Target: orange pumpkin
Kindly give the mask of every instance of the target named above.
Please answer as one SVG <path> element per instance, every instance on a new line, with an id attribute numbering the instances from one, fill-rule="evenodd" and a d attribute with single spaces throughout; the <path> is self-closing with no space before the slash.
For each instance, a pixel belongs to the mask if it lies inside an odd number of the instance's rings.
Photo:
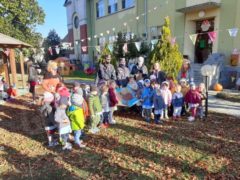
<path id="1" fill-rule="evenodd" d="M 223 86 L 221 84 L 217 83 L 214 85 L 214 90 L 217 91 L 222 91 L 223 90 Z"/>

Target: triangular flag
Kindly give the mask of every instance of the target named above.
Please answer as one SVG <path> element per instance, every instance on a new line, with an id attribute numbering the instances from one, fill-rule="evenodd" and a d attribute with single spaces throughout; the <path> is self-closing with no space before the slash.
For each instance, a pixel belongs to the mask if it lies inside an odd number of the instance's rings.
<path id="1" fill-rule="evenodd" d="M 171 44 L 173 47 L 176 43 L 176 37 L 172 37 L 174 38 L 171 38 Z"/>
<path id="2" fill-rule="evenodd" d="M 189 35 L 189 36 L 194 45 L 196 44 L 196 42 L 198 34 L 193 34 Z"/>
<path id="3" fill-rule="evenodd" d="M 151 44 L 154 45 L 158 43 L 158 39 L 153 39 L 152 41 L 151 39 Z"/>
<path id="4" fill-rule="evenodd" d="M 95 47 L 97 52 L 100 52 L 101 51 L 100 46 L 97 46 Z"/>
<path id="5" fill-rule="evenodd" d="M 82 46 L 82 52 L 87 52 L 87 46 Z"/>
<path id="6" fill-rule="evenodd" d="M 230 37 L 231 36 L 232 37 L 236 37 L 238 33 L 239 28 L 238 30 L 238 28 L 231 28 L 233 29 L 228 29 Z"/>
<path id="7" fill-rule="evenodd" d="M 213 32 L 208 32 L 208 35 L 211 41 L 214 42 L 215 41 L 217 36 L 217 32 L 215 31 L 211 31 Z"/>
<path id="8" fill-rule="evenodd" d="M 53 55 L 53 52 L 52 47 L 49 47 L 48 50 L 49 54 L 52 55 Z"/>
<path id="9" fill-rule="evenodd" d="M 10 49 L 7 49 L 3 52 L 7 55 L 5 56 L 9 56 L 10 52 Z"/>
<path id="10" fill-rule="evenodd" d="M 142 42 L 135 42 L 135 45 L 138 51 L 140 51 L 141 43 Z"/>
<path id="11" fill-rule="evenodd" d="M 125 53 L 129 52 L 128 51 L 128 47 L 126 42 L 123 47 L 124 54 Z"/>
<path id="12" fill-rule="evenodd" d="M 57 54 L 61 53 L 60 52 L 60 48 L 56 46 L 56 48 L 55 49 Z"/>
<path id="13" fill-rule="evenodd" d="M 108 44 L 108 48 L 112 54 L 113 51 L 113 44 Z"/>

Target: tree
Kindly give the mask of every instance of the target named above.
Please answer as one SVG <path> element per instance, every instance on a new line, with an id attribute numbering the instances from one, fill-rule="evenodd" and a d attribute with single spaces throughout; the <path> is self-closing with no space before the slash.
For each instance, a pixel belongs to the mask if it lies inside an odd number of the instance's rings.
<path id="1" fill-rule="evenodd" d="M 182 65 L 183 59 L 182 55 L 179 50 L 178 47 L 177 43 L 172 43 L 171 41 L 172 39 L 170 27 L 170 21 L 169 17 L 166 17 L 164 26 L 162 28 L 162 35 L 160 41 L 158 42 L 150 56 L 150 65 L 152 65 L 157 62 L 159 62 L 162 70 L 168 75 L 166 76 L 176 79 L 178 74 L 180 70 Z"/>
<path id="2" fill-rule="evenodd" d="M 136 38 L 136 36 L 133 37 L 132 36 L 128 42 L 127 41 L 128 45 L 128 52 L 126 54 L 126 58 L 129 59 L 135 58 L 139 56 L 140 54 L 137 49 L 135 43 L 136 42 L 139 40 Z"/>
<path id="3" fill-rule="evenodd" d="M 61 41 L 61 39 L 54 29 L 53 30 L 49 30 L 51 31 L 49 32 L 47 37 L 44 40 L 43 45 L 45 54 L 45 58 L 48 62 L 48 60 L 53 60 L 60 56 L 56 53 L 55 46 L 59 46 Z M 52 54 L 50 54 L 49 49 L 50 47 L 52 51 Z"/>
<path id="4" fill-rule="evenodd" d="M 116 68 L 117 64 L 116 58 L 113 53 L 112 54 L 108 47 L 108 43 L 106 43 L 102 51 L 101 50 L 100 58 L 98 60 L 99 63 L 102 63 L 104 60 L 106 55 L 111 55 L 112 58 L 111 63 L 112 64 L 113 64 Z"/>
<path id="5" fill-rule="evenodd" d="M 118 32 L 117 39 L 118 40 L 114 43 L 113 54 L 116 59 L 120 59 L 120 58 L 124 57 L 123 48 L 123 47 L 126 42 L 126 38 L 123 34 L 122 32 Z"/>
<path id="6" fill-rule="evenodd" d="M 37 1 L 33 0 L 1 0 L 0 3 L 0 32 L 28 43 L 34 46 L 34 47 L 38 47 L 39 46 L 39 42 L 41 38 L 41 34 L 35 32 L 35 28 L 37 24 L 38 25 L 45 23 L 44 22 L 45 15 L 43 9 L 39 6 Z"/>

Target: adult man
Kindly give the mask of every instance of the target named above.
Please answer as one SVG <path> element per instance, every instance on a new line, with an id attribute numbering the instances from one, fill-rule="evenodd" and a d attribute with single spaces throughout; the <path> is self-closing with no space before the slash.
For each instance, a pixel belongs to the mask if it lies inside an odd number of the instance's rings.
<path id="1" fill-rule="evenodd" d="M 128 82 L 128 78 L 130 74 L 129 70 L 126 66 L 126 63 L 125 58 L 121 58 L 119 64 L 118 68 L 117 69 L 117 84 L 121 87 L 126 87 Z"/>
<path id="2" fill-rule="evenodd" d="M 133 67 L 131 72 L 132 76 L 133 74 L 136 79 L 138 75 L 141 74 L 142 74 L 143 78 L 146 78 L 148 75 L 148 70 L 146 66 L 144 64 L 144 59 L 141 55 L 138 59 L 138 61 L 136 65 L 134 66 Z"/>
<path id="3" fill-rule="evenodd" d="M 97 82 L 98 84 L 104 82 L 108 82 L 110 80 L 116 80 L 116 74 L 114 66 L 110 63 L 111 61 L 111 55 L 107 55 L 106 54 L 105 59 L 101 64 L 100 62 L 98 73 L 98 80 Z"/>

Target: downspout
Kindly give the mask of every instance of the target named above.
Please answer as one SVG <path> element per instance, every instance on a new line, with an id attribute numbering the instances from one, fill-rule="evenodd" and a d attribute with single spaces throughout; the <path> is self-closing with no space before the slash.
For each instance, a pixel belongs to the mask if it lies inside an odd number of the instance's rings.
<path id="1" fill-rule="evenodd" d="M 145 30 L 146 40 L 148 40 L 148 34 L 147 21 L 147 0 L 145 0 L 144 5 L 144 12 L 145 10 L 144 14 L 145 12 L 144 24 L 145 26 Z"/>

